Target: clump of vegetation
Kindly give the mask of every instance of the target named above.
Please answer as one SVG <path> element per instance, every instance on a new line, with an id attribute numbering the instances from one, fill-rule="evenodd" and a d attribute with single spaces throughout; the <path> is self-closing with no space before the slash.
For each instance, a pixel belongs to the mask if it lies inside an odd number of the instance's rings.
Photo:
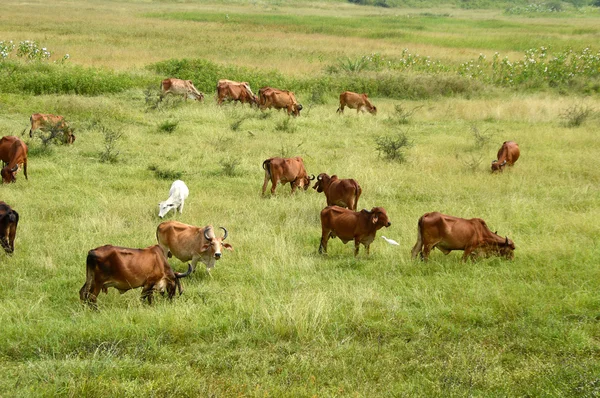
<path id="1" fill-rule="evenodd" d="M 594 109 L 588 106 L 580 105 L 574 105 L 564 110 L 560 115 L 561 119 L 563 119 L 565 126 L 570 127 L 578 127 L 582 125 L 588 118 L 594 114 Z"/>
<path id="2" fill-rule="evenodd" d="M 45 47 L 42 47 L 37 41 L 27 40 L 23 40 L 17 45 L 12 42 L 14 41 L 0 41 L 0 61 L 7 60 L 16 48 L 16 57 L 24 60 L 28 62 L 33 61 L 48 61 L 52 55 L 52 52 Z M 63 63 L 70 58 L 69 54 L 65 54 L 59 61 L 55 61 L 55 63 Z"/>
<path id="3" fill-rule="evenodd" d="M 275 130 L 278 131 L 289 133 L 294 133 L 297 131 L 297 127 L 289 116 L 285 118 L 280 121 L 282 122 L 277 123 L 275 126 Z"/>
<path id="4" fill-rule="evenodd" d="M 231 130 L 234 131 L 238 131 L 244 121 L 252 117 L 251 115 L 244 115 L 234 120 L 230 125 Z"/>
<path id="5" fill-rule="evenodd" d="M 417 110 L 423 107 L 423 105 L 416 106 L 410 110 L 406 108 L 401 104 L 396 104 L 394 108 L 394 113 L 387 119 L 390 124 L 398 124 L 402 125 L 409 124 L 409 118 L 414 115 Z"/>
<path id="6" fill-rule="evenodd" d="M 158 125 L 158 131 L 170 134 L 174 132 L 177 129 L 179 122 L 178 120 L 166 120 L 164 121 Z"/>
<path id="7" fill-rule="evenodd" d="M 148 86 L 144 91 L 144 95 L 146 108 L 146 111 L 154 111 L 156 110 L 161 111 L 166 109 L 170 109 L 178 107 L 182 105 L 184 101 L 183 97 L 170 95 L 162 98 L 162 93 L 160 89 L 154 86 L 157 85 L 153 84 Z"/>
<path id="8" fill-rule="evenodd" d="M 36 130 L 32 132 L 32 138 L 39 138 L 42 143 L 42 147 L 47 147 L 53 144 L 58 145 L 65 145 L 69 143 L 69 136 L 75 131 L 70 127 L 69 127 L 67 122 L 60 121 L 55 123 L 49 122 L 44 123 L 43 128 Z"/>
<path id="9" fill-rule="evenodd" d="M 483 160 L 483 158 L 481 155 L 477 155 L 471 154 L 467 157 L 461 159 L 457 153 L 456 158 L 460 160 L 464 167 L 473 172 L 477 171 Z"/>
<path id="10" fill-rule="evenodd" d="M 160 179 L 169 180 L 174 180 L 181 179 L 182 177 L 185 173 L 181 171 L 176 171 L 172 170 L 162 169 L 157 166 L 153 164 L 152 164 L 148 166 L 148 171 L 153 171 L 156 177 Z"/>
<path id="11" fill-rule="evenodd" d="M 513 15 L 527 14 L 538 13 L 554 13 L 562 11 L 562 5 L 560 1 L 553 1 L 546 3 L 532 3 L 525 5 L 519 5 L 508 8 L 505 11 L 506 14 Z"/>
<path id="12" fill-rule="evenodd" d="M 282 144 L 280 152 L 280 156 L 284 158 L 288 158 L 290 157 L 297 156 L 300 151 L 301 146 L 305 143 L 303 141 L 296 145 L 284 145 Z"/>
<path id="13" fill-rule="evenodd" d="M 117 143 L 122 136 L 122 133 L 113 130 L 105 126 L 100 126 L 98 127 L 104 138 L 104 145 L 103 149 L 100 153 L 100 161 L 104 163 L 117 163 L 120 152 L 117 148 Z"/>
<path id="14" fill-rule="evenodd" d="M 376 150 L 378 151 L 380 158 L 382 155 L 384 159 L 401 163 L 405 163 L 406 159 L 405 150 L 412 146 L 412 144 L 405 132 L 400 132 L 393 136 L 380 136 L 375 138 L 376 146 Z"/>
<path id="15" fill-rule="evenodd" d="M 482 132 L 479 129 L 476 125 L 472 125 L 471 127 L 471 131 L 474 139 L 474 147 L 477 149 L 481 149 L 488 145 L 491 139 L 491 134 L 486 130 Z"/>
<path id="16" fill-rule="evenodd" d="M 238 173 L 236 169 L 240 162 L 238 159 L 233 159 L 229 158 L 227 159 L 223 159 L 218 163 L 221 165 L 222 171 L 222 175 L 230 177 L 236 176 Z"/>

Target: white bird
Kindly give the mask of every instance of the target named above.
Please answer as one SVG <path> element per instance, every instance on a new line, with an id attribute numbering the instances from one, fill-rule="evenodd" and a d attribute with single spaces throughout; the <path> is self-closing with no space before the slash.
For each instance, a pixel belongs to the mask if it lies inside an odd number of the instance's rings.
<path id="1" fill-rule="evenodd" d="M 386 238 L 385 236 L 381 236 L 386 242 L 392 245 L 400 246 L 399 245 L 399 243 L 391 239 Z"/>

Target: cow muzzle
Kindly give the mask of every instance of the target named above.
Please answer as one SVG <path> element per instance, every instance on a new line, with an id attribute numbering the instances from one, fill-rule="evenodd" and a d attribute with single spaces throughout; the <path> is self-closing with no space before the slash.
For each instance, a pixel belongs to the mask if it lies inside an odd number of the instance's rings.
<path id="1" fill-rule="evenodd" d="M 222 254 L 223 253 L 215 253 L 214 258 L 215 256 L 215 259 L 219 260 L 221 258 Z"/>

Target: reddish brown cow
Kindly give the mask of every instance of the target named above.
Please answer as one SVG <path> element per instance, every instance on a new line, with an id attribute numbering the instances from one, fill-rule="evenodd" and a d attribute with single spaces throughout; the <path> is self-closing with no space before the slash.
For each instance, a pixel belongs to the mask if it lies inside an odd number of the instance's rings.
<path id="1" fill-rule="evenodd" d="M 0 173 L 1 174 L 3 183 L 9 183 L 17 181 L 15 177 L 20 165 L 23 165 L 23 169 L 25 178 L 28 179 L 27 174 L 27 153 L 28 149 L 26 144 L 16 136 L 5 136 L 0 139 L 0 159 L 5 164 Z"/>
<path id="2" fill-rule="evenodd" d="M 310 181 L 314 180 L 315 176 L 308 177 L 303 161 L 302 157 L 286 158 L 273 157 L 264 161 L 262 166 L 265 171 L 265 176 L 262 189 L 262 193 L 264 196 L 269 180 L 272 182 L 271 193 L 273 195 L 279 182 L 283 184 L 290 183 L 291 185 L 292 193 L 294 193 L 297 187 L 303 187 L 305 191 L 310 185 Z"/>
<path id="3" fill-rule="evenodd" d="M 280 90 L 268 87 L 264 87 L 259 90 L 259 97 L 258 101 L 260 109 L 262 110 L 270 108 L 281 109 L 286 109 L 288 115 L 298 116 L 303 108 L 301 104 L 298 103 L 293 92 L 286 90 Z"/>
<path id="4" fill-rule="evenodd" d="M 195 100 L 200 101 L 204 100 L 204 95 L 195 88 L 191 80 L 185 80 L 174 78 L 164 79 L 161 83 L 161 89 L 162 93 L 160 98 L 162 102 L 162 99 L 168 94 L 185 96 L 184 97 L 187 102 L 188 97 L 192 96 Z"/>
<path id="5" fill-rule="evenodd" d="M 81 301 L 95 308 L 98 294 L 102 289 L 106 294 L 109 287 L 114 287 L 122 293 L 142 286 L 142 300 L 147 299 L 149 304 L 152 304 L 153 292 L 157 291 L 163 294 L 166 290 L 169 300 L 176 294 L 176 287 L 181 295 L 183 290 L 179 279 L 188 276 L 192 271 L 192 266 L 188 264 L 188 271 L 184 273 L 177 273 L 172 270 L 160 246 L 156 245 L 141 249 L 135 249 L 106 245 L 89 251 L 86 262 L 86 281 L 79 292 Z"/>
<path id="6" fill-rule="evenodd" d="M 357 212 L 336 206 L 328 206 L 322 210 L 320 215 L 321 219 L 322 233 L 319 250 L 319 253 L 327 253 L 327 244 L 330 237 L 333 238 L 338 237 L 345 244 L 354 239 L 355 247 L 354 256 L 358 255 L 359 247 L 361 243 L 366 247 L 367 255 L 370 253 L 370 244 L 374 241 L 377 230 L 391 225 L 385 209 L 382 207 L 375 207 L 368 211 L 364 209 L 359 212 Z"/>
<path id="7" fill-rule="evenodd" d="M 63 116 L 50 114 L 35 113 L 30 116 L 30 124 L 31 124 L 29 136 L 33 138 L 33 132 L 37 130 L 48 131 L 56 128 L 58 131 L 62 131 L 64 137 L 63 138 L 64 142 L 68 144 L 72 144 L 76 138 L 72 131 L 74 131 L 68 124 Z"/>
<path id="8" fill-rule="evenodd" d="M 493 255 L 502 256 L 513 260 L 515 247 L 514 242 L 507 237 L 503 238 L 490 230 L 484 220 L 478 218 L 466 219 L 445 215 L 438 212 L 425 213 L 419 220 L 417 241 L 412 250 L 413 260 L 419 253 L 426 262 L 432 249 L 436 247 L 446 255 L 453 250 L 464 250 L 462 260 L 466 261 L 469 257 L 474 260 L 477 256 L 488 256 Z"/>
<path id="9" fill-rule="evenodd" d="M 233 101 L 238 101 L 242 103 L 256 104 L 258 103 L 257 97 L 252 92 L 247 82 L 239 83 L 224 79 L 219 80 L 217 87 L 217 101 L 218 105 L 222 104 L 224 100 Z"/>
<path id="10" fill-rule="evenodd" d="M 12 209 L 9 205 L 2 201 L 0 201 L 0 243 L 6 252 L 6 253 L 10 254 L 14 252 L 14 242 L 16 234 L 16 230 L 18 225 L 19 217 L 18 213 Z"/>
<path id="11" fill-rule="evenodd" d="M 377 108 L 370 103 L 366 94 L 360 94 L 348 91 L 346 91 L 340 94 L 340 105 L 337 111 L 339 113 L 343 113 L 345 105 L 352 109 L 356 109 L 358 113 L 366 110 L 374 115 L 377 113 Z"/>
<path id="12" fill-rule="evenodd" d="M 357 207 L 357 203 L 362 191 L 360 186 L 355 179 L 339 179 L 336 174 L 330 177 L 327 173 L 322 173 L 317 176 L 315 185 L 312 187 L 319 192 L 324 192 L 326 196 L 327 204 L 329 206 L 335 205 L 348 208 L 355 211 Z"/>
<path id="13" fill-rule="evenodd" d="M 208 272 L 214 267 L 216 261 L 222 257 L 222 248 L 233 250 L 232 245 L 222 242 L 228 237 L 228 232 L 224 227 L 220 227 L 224 233 L 224 237 L 216 237 L 212 225 L 201 227 L 192 226 L 176 221 L 167 221 L 159 224 L 156 233 L 158 243 L 168 257 L 173 255 L 181 261 L 186 262 L 191 260 L 192 269 L 195 269 L 197 262 L 202 261 L 206 266 Z"/>
<path id="14" fill-rule="evenodd" d="M 492 161 L 491 169 L 493 173 L 494 172 L 498 171 L 502 172 L 506 164 L 512 167 L 518 159 L 520 155 L 520 151 L 517 143 L 513 141 L 505 141 L 499 150 L 497 154 L 497 160 Z"/>

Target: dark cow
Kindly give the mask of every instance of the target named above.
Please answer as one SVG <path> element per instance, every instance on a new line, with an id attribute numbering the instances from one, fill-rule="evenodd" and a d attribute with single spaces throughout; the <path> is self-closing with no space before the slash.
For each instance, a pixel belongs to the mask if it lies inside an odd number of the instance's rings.
<path id="1" fill-rule="evenodd" d="M 219 82 L 217 86 L 217 102 L 220 106 L 225 100 L 232 101 L 240 101 L 242 104 L 247 103 L 257 105 L 258 101 L 257 97 L 252 92 L 248 83 L 244 81 L 240 83 L 224 79 L 218 81 Z"/>
<path id="2" fill-rule="evenodd" d="M 224 227 L 220 227 L 224 233 L 223 237 L 215 237 L 213 226 L 198 227 L 175 221 L 167 221 L 160 224 L 157 228 L 156 234 L 158 243 L 167 257 L 174 256 L 181 261 L 186 262 L 191 260 L 192 269 L 195 269 L 197 262 L 202 261 L 206 266 L 208 273 L 214 266 L 216 261 L 222 257 L 222 248 L 233 250 L 232 245 L 222 242 L 228 237 L 228 232 Z"/>
<path id="3" fill-rule="evenodd" d="M 289 182 L 291 186 L 292 193 L 294 193 L 297 187 L 303 187 L 305 191 L 310 185 L 310 181 L 314 180 L 315 176 L 308 177 L 303 161 L 302 157 L 286 158 L 274 157 L 264 161 L 262 166 L 265 171 L 265 176 L 262 190 L 262 194 L 264 195 L 269 181 L 270 179 L 272 185 L 271 190 L 271 194 L 274 194 L 276 188 L 279 181 L 283 185 Z"/>
<path id="4" fill-rule="evenodd" d="M 419 253 L 423 260 L 427 260 L 432 249 L 436 247 L 446 255 L 453 250 L 464 250 L 462 260 L 465 261 L 469 258 L 474 259 L 479 256 L 485 257 L 493 255 L 502 256 L 513 260 L 515 247 L 514 242 L 507 237 L 501 237 L 489 229 L 484 220 L 477 218 L 465 219 L 442 214 L 438 212 L 431 212 L 423 215 L 418 222 L 418 234 L 417 241 L 412 250 L 412 259 L 416 258 Z"/>
<path id="5" fill-rule="evenodd" d="M 298 103 L 293 92 L 286 90 L 280 90 L 268 87 L 259 89 L 259 97 L 258 101 L 260 109 L 262 110 L 270 108 L 281 109 L 286 109 L 288 115 L 298 116 L 303 108 L 301 104 Z"/>
<path id="6" fill-rule="evenodd" d="M 179 279 L 188 276 L 192 271 L 192 266 L 188 264 L 188 271 L 184 273 L 174 272 L 168 263 L 161 247 L 156 245 L 141 249 L 136 249 L 105 245 L 89 251 L 86 262 L 86 281 L 79 292 L 81 301 L 95 308 L 98 294 L 102 289 L 106 294 L 109 287 L 114 287 L 122 293 L 142 286 L 142 300 L 147 299 L 149 304 L 152 304 L 153 292 L 158 290 L 162 295 L 166 291 L 169 299 L 173 298 L 178 288 L 180 295 L 183 291 Z"/>
<path id="7" fill-rule="evenodd" d="M 338 237 L 345 244 L 354 239 L 355 247 L 354 256 L 358 255 L 359 249 L 361 242 L 366 248 L 368 256 L 370 249 L 370 245 L 374 241 L 377 230 L 391 225 L 385 209 L 382 207 L 375 207 L 368 211 L 364 209 L 359 212 L 357 212 L 336 206 L 328 206 L 322 210 L 320 215 L 322 230 L 322 235 L 319 249 L 319 253 L 327 253 L 327 244 L 330 237 L 333 238 Z"/>
<path id="8" fill-rule="evenodd" d="M 355 179 L 339 179 L 336 174 L 330 177 L 327 173 L 322 173 L 317 176 L 315 185 L 312 187 L 319 192 L 325 192 L 328 207 L 329 206 L 336 205 L 342 207 L 346 207 L 352 210 L 356 211 L 358 199 L 363 191 Z"/>
<path id="9" fill-rule="evenodd" d="M 337 111 L 339 113 L 343 113 L 345 105 L 346 106 L 352 109 L 356 109 L 358 113 L 362 111 L 363 112 L 366 110 L 374 115 L 377 113 L 377 108 L 370 103 L 366 94 L 360 94 L 348 91 L 346 91 L 340 94 L 340 105 Z"/>
<path id="10" fill-rule="evenodd" d="M 517 143 L 513 141 L 505 141 L 499 150 L 497 154 L 497 160 L 492 161 L 491 168 L 492 172 L 498 171 L 502 172 L 505 166 L 506 165 L 513 166 L 518 159 L 520 155 L 520 151 Z"/>
<path id="11" fill-rule="evenodd" d="M 10 254 L 14 252 L 14 242 L 16 234 L 16 230 L 18 225 L 19 217 L 18 213 L 12 209 L 9 205 L 2 201 L 0 201 L 0 243 L 6 252 L 6 253 Z"/>
<path id="12" fill-rule="evenodd" d="M 191 80 L 185 80 L 174 78 L 164 79 L 161 83 L 161 91 L 162 91 L 160 99 L 162 100 L 167 94 L 178 95 L 184 96 L 186 102 L 189 96 L 193 97 L 197 101 L 204 101 L 204 95 L 195 88 Z"/>
<path id="13" fill-rule="evenodd" d="M 55 129 L 58 131 L 63 133 L 63 141 L 68 144 L 73 144 L 76 138 L 72 131 L 74 131 L 68 124 L 63 116 L 51 114 L 34 113 L 30 117 L 30 123 L 31 125 L 29 135 L 31 139 L 33 136 L 33 132 L 37 130 L 48 131 Z"/>
<path id="14" fill-rule="evenodd" d="M 28 179 L 27 172 L 27 155 L 28 149 L 26 144 L 20 139 L 14 136 L 5 136 L 0 139 L 0 159 L 5 165 L 0 172 L 3 183 L 10 183 L 16 181 L 16 174 L 19 169 L 19 166 L 22 165 L 25 178 Z"/>

